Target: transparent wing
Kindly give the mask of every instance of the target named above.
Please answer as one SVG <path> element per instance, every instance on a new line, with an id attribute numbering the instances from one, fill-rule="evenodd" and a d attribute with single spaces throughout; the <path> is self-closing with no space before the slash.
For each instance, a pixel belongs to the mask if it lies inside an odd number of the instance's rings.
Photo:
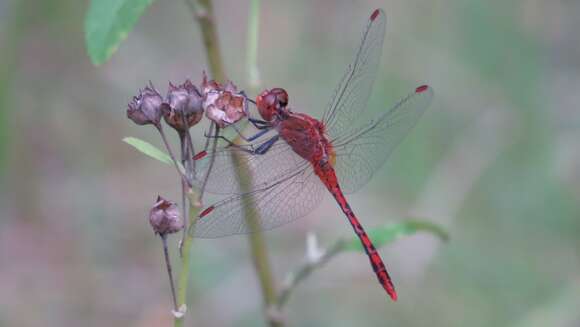
<path id="1" fill-rule="evenodd" d="M 363 34 L 361 42 L 353 61 L 349 66 L 344 76 L 335 91 L 322 120 L 326 126 L 328 135 L 332 136 L 344 131 L 352 128 L 356 120 L 365 109 L 372 89 L 382 51 L 386 24 L 386 14 L 378 8 L 370 17 L 366 28 Z"/>
<path id="2" fill-rule="evenodd" d="M 308 164 L 305 160 L 296 154 L 286 142 L 281 139 L 276 143 L 264 155 L 257 155 L 245 152 L 237 148 L 231 147 L 223 148 L 219 149 L 213 153 L 208 153 L 203 159 L 196 161 L 196 174 L 194 177 L 194 185 L 200 187 L 211 164 L 210 172 L 206 188 L 208 192 L 216 194 L 234 194 L 243 192 L 240 187 L 239 182 L 241 180 L 249 181 L 249 190 L 253 190 L 264 188 L 267 183 L 271 183 L 285 177 Z M 210 163 L 212 154 L 214 158 L 213 164 Z M 264 142 L 263 138 L 262 140 L 256 143 Z"/>
<path id="3" fill-rule="evenodd" d="M 305 168 L 278 182 L 272 183 L 261 189 L 246 193 L 233 195 L 211 206 L 207 210 L 211 210 L 208 214 L 200 218 L 195 227 L 194 236 L 201 238 L 214 238 L 237 234 L 246 234 L 252 231 L 245 218 L 245 208 L 251 208 L 251 214 L 258 215 L 259 230 L 269 230 L 287 223 L 306 215 L 316 207 L 320 202 L 323 193 L 325 194 L 323 185 L 310 167 Z"/>
<path id="4" fill-rule="evenodd" d="M 420 117 L 429 105 L 433 96 L 433 89 L 427 86 L 420 86 L 412 93 L 403 99 L 389 110 L 374 120 L 347 136 L 332 140 L 337 157 L 335 170 L 344 193 L 351 193 L 355 192 L 367 183 L 375 172 L 381 167 L 396 147 L 416 124 Z"/>

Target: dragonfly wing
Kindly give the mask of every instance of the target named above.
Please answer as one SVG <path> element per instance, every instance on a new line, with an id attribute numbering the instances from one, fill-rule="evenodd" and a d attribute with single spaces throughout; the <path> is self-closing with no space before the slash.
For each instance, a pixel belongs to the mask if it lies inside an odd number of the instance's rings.
<path id="1" fill-rule="evenodd" d="M 233 195 L 205 209 L 206 215 L 202 214 L 195 226 L 194 236 L 201 238 L 216 238 L 230 235 L 251 233 L 254 229 L 249 226 L 245 218 L 246 210 L 259 217 L 257 229 L 262 230 L 269 230 L 290 222 L 309 213 L 319 204 L 325 188 L 310 166 L 305 166 L 293 174 L 282 180 L 270 184 L 263 188 L 246 193 Z"/>
<path id="2" fill-rule="evenodd" d="M 404 98 L 392 108 L 361 128 L 347 136 L 332 140 L 336 153 L 337 158 L 335 168 L 340 183 L 344 193 L 351 193 L 355 192 L 367 183 L 375 172 L 381 167 L 396 147 L 414 126 L 431 102 L 433 95 L 433 89 L 428 86 L 420 86 L 415 91 Z"/>
<path id="3" fill-rule="evenodd" d="M 370 17 L 366 28 L 363 34 L 361 42 L 353 61 L 348 67 L 346 72 L 335 91 L 322 120 L 326 126 L 327 132 L 331 137 L 339 134 L 351 128 L 357 117 L 359 117 L 366 107 L 376 75 L 382 51 L 386 24 L 386 15 L 381 9 L 377 9 Z"/>
<path id="4" fill-rule="evenodd" d="M 235 194 L 243 192 L 238 181 L 242 180 L 249 181 L 249 190 L 259 189 L 265 187 L 268 182 L 276 181 L 293 172 L 306 161 L 296 154 L 285 141 L 280 140 L 264 154 L 258 155 L 246 152 L 234 147 L 221 148 L 212 153 L 209 153 L 201 159 L 196 161 L 196 173 L 194 177 L 194 185 L 200 187 L 209 169 L 210 172 L 206 188 L 208 192 L 216 194 Z M 260 144 L 252 144 L 255 147 Z M 256 143 L 265 142 L 262 140 Z M 214 159 L 212 163 L 212 155 Z"/>

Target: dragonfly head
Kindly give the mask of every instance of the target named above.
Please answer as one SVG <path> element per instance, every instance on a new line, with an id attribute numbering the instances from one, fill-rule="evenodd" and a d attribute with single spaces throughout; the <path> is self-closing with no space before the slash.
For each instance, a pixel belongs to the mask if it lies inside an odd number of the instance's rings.
<path id="1" fill-rule="evenodd" d="M 272 88 L 274 89 L 264 91 L 257 97 L 256 102 L 257 107 L 260 114 L 263 119 L 269 122 L 273 120 L 277 117 L 283 115 L 286 110 L 286 107 L 288 103 L 288 94 L 284 89 L 280 88 Z"/>

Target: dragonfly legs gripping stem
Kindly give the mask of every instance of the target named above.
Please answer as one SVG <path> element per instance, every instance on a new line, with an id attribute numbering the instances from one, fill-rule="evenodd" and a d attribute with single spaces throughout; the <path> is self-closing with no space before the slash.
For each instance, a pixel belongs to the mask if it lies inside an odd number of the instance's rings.
<path id="1" fill-rule="evenodd" d="M 206 133 L 205 137 L 210 138 L 215 138 L 220 139 L 224 141 L 228 144 L 228 147 L 233 147 L 250 154 L 257 155 L 263 155 L 278 141 L 280 136 L 277 134 L 273 136 L 269 139 L 260 144 L 255 150 L 252 144 L 248 145 L 249 149 L 241 145 L 235 143 L 229 139 L 222 135 L 207 135 Z M 266 131 L 261 131 L 252 137 L 248 138 L 251 141 L 256 139 L 268 132 L 270 130 L 264 130 Z"/>

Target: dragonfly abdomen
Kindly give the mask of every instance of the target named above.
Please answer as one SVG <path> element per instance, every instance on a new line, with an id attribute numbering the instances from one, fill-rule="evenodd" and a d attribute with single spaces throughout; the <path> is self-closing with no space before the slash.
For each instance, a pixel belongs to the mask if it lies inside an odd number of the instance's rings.
<path id="1" fill-rule="evenodd" d="M 316 173 L 333 196 L 343 212 L 347 217 L 355 233 L 358 237 L 367 255 L 379 282 L 392 299 L 395 301 L 397 300 L 397 294 L 391 279 L 388 273 L 385 265 L 381 257 L 358 219 L 352 210 L 340 188 L 334 169 L 329 165 L 325 165 L 324 167 L 318 166 L 314 167 Z"/>

